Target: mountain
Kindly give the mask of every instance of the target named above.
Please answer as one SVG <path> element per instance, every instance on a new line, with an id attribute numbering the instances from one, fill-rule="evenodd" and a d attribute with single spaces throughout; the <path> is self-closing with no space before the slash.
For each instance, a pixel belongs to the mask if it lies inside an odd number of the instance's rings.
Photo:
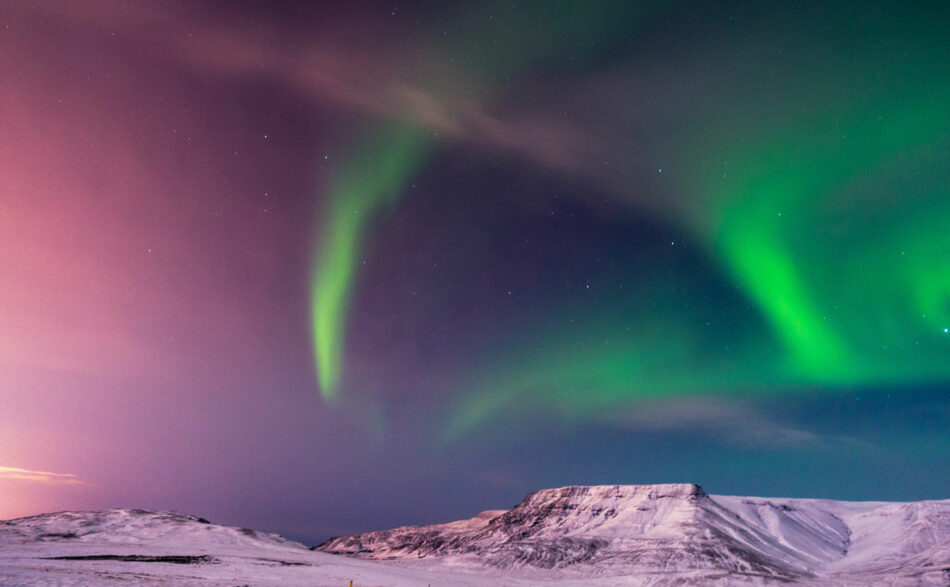
<path id="1" fill-rule="evenodd" d="M 533 492 L 511 510 L 484 512 L 469 520 L 421 527 L 407 527 L 332 539 L 315 548 L 320 551 L 356 557 L 397 561 L 437 561 L 428 568 L 446 567 L 467 568 L 482 566 L 500 571 L 534 574 L 540 579 L 594 579 L 635 584 L 724 581 L 731 583 L 770 583 L 774 582 L 858 584 L 950 584 L 950 500 L 906 503 L 846 502 L 823 500 L 712 496 L 693 483 L 667 485 L 568 487 Z"/>
<path id="2" fill-rule="evenodd" d="M 485 511 L 471 519 L 427 526 L 413 526 L 332 539 L 313 549 L 274 534 L 213 524 L 201 518 L 177 513 L 125 509 L 96 512 L 62 512 L 0 522 L 0 585 L 261 585 L 354 586 L 418 587 L 428 585 L 467 587 L 555 585 L 562 587 L 633 585 L 950 585 L 950 500 L 895 503 L 714 496 L 691 484 L 567 487 L 533 492 L 512 509 Z"/>
<path id="3" fill-rule="evenodd" d="M 104 511 L 53 513 L 0 522 L 0 585 L 7 587 L 61 586 L 178 585 L 188 586 L 285 585 L 345 587 L 352 580 L 361 587 L 368 585 L 416 586 L 430 584 L 447 584 L 449 577 L 429 572 L 419 572 L 315 552 L 306 546 L 275 535 L 250 529 L 216 525 L 197 517 L 171 512 L 154 512 L 130 508 Z M 463 584 L 479 586 L 481 582 Z"/>

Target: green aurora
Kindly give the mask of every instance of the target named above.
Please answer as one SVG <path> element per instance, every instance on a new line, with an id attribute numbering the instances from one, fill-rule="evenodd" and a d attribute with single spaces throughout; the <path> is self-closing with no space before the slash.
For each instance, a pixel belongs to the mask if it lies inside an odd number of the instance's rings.
<path id="1" fill-rule="evenodd" d="M 539 321 L 530 333 L 500 341 L 497 355 L 483 358 L 460 385 L 463 392 L 448 408 L 443 438 L 461 437 L 501 410 L 539 408 L 566 420 L 583 418 L 643 398 L 720 394 L 738 397 L 819 390 L 824 393 L 874 386 L 941 381 L 950 376 L 950 182 L 947 171 L 950 148 L 950 77 L 935 75 L 948 56 L 921 43 L 898 57 L 882 56 L 865 65 L 869 74 L 848 84 L 848 91 L 794 105 L 791 97 L 770 100 L 770 106 L 744 119 L 744 86 L 733 90 L 736 105 L 703 126 L 677 129 L 675 142 L 655 145 L 658 151 L 677 153 L 686 170 L 669 207 L 681 228 L 693 235 L 710 267 L 735 284 L 754 315 L 745 322 L 759 328 L 725 328 L 714 343 L 696 327 L 709 317 L 694 308 L 679 307 L 658 284 L 643 284 L 626 299 L 611 301 L 596 319 L 568 328 L 557 319 Z M 370 139 L 338 173 L 331 188 L 313 273 L 313 332 L 320 388 L 327 399 L 333 398 L 341 378 L 344 332 L 358 254 L 371 218 L 383 207 L 394 204 L 409 178 L 424 163 L 432 145 L 421 129 L 403 128 Z M 904 31 L 888 31 L 885 17 L 877 14 L 881 38 L 852 40 L 843 50 L 856 56 L 871 51 L 867 44 L 901 38 Z M 519 53 L 511 68 L 521 70 L 538 61 Z M 567 300 L 549 313 L 558 317 L 572 311 Z M 589 20 L 575 21 L 580 30 L 593 26 Z M 616 314 L 625 315 L 622 329 L 617 326 Z M 776 88 L 756 88 L 769 97 Z M 485 77 L 488 64 L 474 70 Z"/>
<path id="2" fill-rule="evenodd" d="M 317 252 L 317 260 L 311 283 L 312 300 L 311 315 L 315 357 L 320 389 L 325 399 L 333 400 L 341 374 L 345 327 L 363 235 L 380 209 L 396 203 L 403 187 L 424 159 L 430 140 L 409 125 L 394 125 L 374 136 L 364 145 L 359 146 L 350 160 L 358 163 L 343 166 L 334 176 L 329 209 L 323 212 L 325 230 L 321 232 Z"/>
<path id="3" fill-rule="evenodd" d="M 851 89 L 845 100 L 829 100 L 824 110 L 787 124 L 785 111 L 767 114 L 753 126 L 737 124 L 725 130 L 719 122 L 686 138 L 686 159 L 699 172 L 681 188 L 688 199 L 680 219 L 703 243 L 709 262 L 730 276 L 761 317 L 769 337 L 725 335 L 713 344 L 692 335 L 709 316 L 690 316 L 687 308 L 666 308 L 665 317 L 655 308 L 665 295 L 658 291 L 639 300 L 639 309 L 616 304 L 610 313 L 635 312 L 642 320 L 662 324 L 651 337 L 640 328 L 624 334 L 610 329 L 610 318 L 589 323 L 589 332 L 539 330 L 548 343 L 540 354 L 529 346 L 508 348 L 505 357 L 474 373 L 467 392 L 452 410 L 444 435 L 453 440 L 501 410 L 540 407 L 565 421 L 592 416 L 637 399 L 688 394 L 720 394 L 753 398 L 771 392 L 798 390 L 847 391 L 853 387 L 936 382 L 950 376 L 950 182 L 946 169 L 950 150 L 950 112 L 945 97 L 950 94 L 948 77 L 915 84 L 916 68 L 906 71 L 888 62 L 889 77 Z M 724 119 L 741 119 L 741 113 L 727 112 Z M 597 341 L 611 340 L 606 348 Z"/>
<path id="4" fill-rule="evenodd" d="M 396 203 L 413 173 L 424 164 L 434 141 L 433 133 L 407 122 L 400 122 L 378 133 L 372 133 L 341 165 L 327 190 L 327 208 L 321 212 L 311 271 L 311 318 L 314 354 L 320 392 L 326 400 L 334 399 L 340 380 L 344 354 L 345 326 L 354 283 L 356 266 L 366 227 L 382 208 Z M 511 11 L 511 18 L 495 20 L 492 14 L 511 9 L 507 3 L 488 5 L 460 20 L 465 26 L 455 33 L 458 38 L 451 53 L 460 55 L 461 66 L 472 79 L 455 80 L 459 87 L 442 88 L 448 95 L 470 90 L 475 84 L 477 94 L 488 94 L 494 85 L 534 64 L 566 57 L 584 59 L 603 53 L 611 43 L 595 43 L 590 39 L 617 39 L 653 2 L 630 3 L 618 9 L 592 9 L 569 2 L 561 1 L 531 6 L 529 10 Z"/>

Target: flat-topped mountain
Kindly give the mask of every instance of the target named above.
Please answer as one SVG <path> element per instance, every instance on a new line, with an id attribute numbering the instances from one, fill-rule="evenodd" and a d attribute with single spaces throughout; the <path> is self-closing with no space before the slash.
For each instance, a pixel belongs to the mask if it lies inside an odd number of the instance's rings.
<path id="1" fill-rule="evenodd" d="M 246 528 L 222 526 L 192 515 L 129 509 L 83 512 L 62 512 L 0 522 L 0 586 L 161 584 L 166 585 L 290 585 L 325 586 L 356 585 L 484 587 L 491 585 L 580 587 L 630 585 L 786 584 L 827 585 L 950 585 L 950 500 L 897 503 L 715 496 L 692 484 L 573 486 L 534 492 L 510 510 L 488 510 L 470 519 L 426 526 L 411 526 L 328 540 L 314 550 L 280 536 Z"/>
<path id="2" fill-rule="evenodd" d="M 484 565 L 499 570 L 548 571 L 569 577 L 668 577 L 747 580 L 867 582 L 889 577 L 938 584 L 950 583 L 950 501 L 895 503 L 710 496 L 695 484 L 570 487 L 533 492 L 509 511 L 486 511 L 469 520 L 418 527 L 413 526 L 332 539 L 315 548 L 320 551 L 364 558 L 398 560 L 427 559 L 450 565 Z"/>

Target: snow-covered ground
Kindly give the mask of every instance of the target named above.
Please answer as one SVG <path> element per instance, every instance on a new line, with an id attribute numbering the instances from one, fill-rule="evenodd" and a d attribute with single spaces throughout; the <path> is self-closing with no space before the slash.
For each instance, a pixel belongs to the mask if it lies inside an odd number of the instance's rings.
<path id="1" fill-rule="evenodd" d="M 950 500 L 903 503 L 843 502 L 820 500 L 709 496 L 696 485 L 568 487 L 534 492 L 512 510 L 487 511 L 469 520 L 422 527 L 407 527 L 335 539 L 320 546 L 318 552 L 273 534 L 216 525 L 188 515 L 130 510 L 56 513 L 0 522 L 0 585 L 101 585 L 124 584 L 206 585 L 268 585 L 365 586 L 466 586 L 555 584 L 561 586 L 602 585 L 747 584 L 950 585 Z"/>
<path id="2" fill-rule="evenodd" d="M 347 586 L 352 579 L 354 586 L 452 584 L 478 586 L 485 585 L 481 578 L 471 582 L 455 581 L 454 574 L 443 575 L 312 551 L 307 546 L 281 537 L 252 530 L 210 524 L 199 518 L 176 513 L 135 510 L 112 510 L 100 512 L 64 512 L 0 522 L 0 586 L 60 585 L 65 586 L 149 584 L 172 585 L 278 585 Z"/>

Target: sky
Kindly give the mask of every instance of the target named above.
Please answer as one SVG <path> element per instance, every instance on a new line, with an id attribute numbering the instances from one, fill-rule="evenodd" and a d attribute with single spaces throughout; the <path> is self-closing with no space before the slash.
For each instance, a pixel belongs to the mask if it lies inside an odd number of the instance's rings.
<path id="1" fill-rule="evenodd" d="M 0 519 L 58 510 L 127 507 L 182 510 L 219 522 L 273 531 L 314 544 L 332 535 L 466 518 L 482 510 L 511 507 L 531 490 L 575 484 L 699 483 L 710 493 L 865 500 L 942 499 L 950 494 L 950 109 L 950 5 L 945 2 L 346 2 L 0 2 Z"/>

